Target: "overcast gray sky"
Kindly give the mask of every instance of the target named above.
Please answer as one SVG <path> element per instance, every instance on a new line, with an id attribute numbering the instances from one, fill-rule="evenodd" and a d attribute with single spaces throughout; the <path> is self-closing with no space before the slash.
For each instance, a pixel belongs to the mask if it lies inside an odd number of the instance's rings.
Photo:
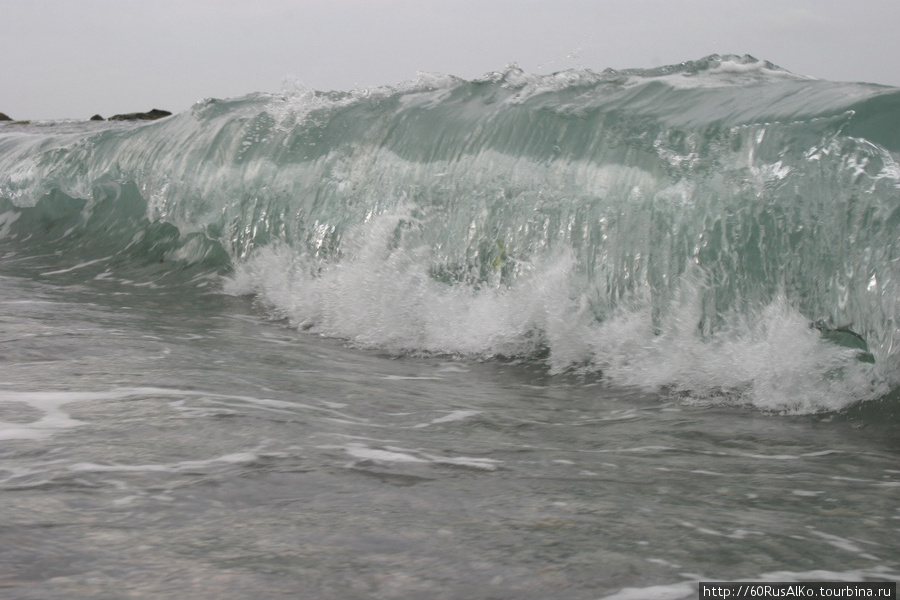
<path id="1" fill-rule="evenodd" d="M 579 67 L 591 69 L 649 67 L 695 59 L 714 53 L 752 54 L 797 73 L 833 80 L 864 81 L 900 86 L 900 0 L 244 0 L 0 0 L 0 111 L 16 119 L 82 118 L 158 108 L 180 112 L 202 98 L 239 96 L 255 91 L 278 91 L 287 77 L 312 89 L 342 89 L 396 83 L 415 78 L 419 71 L 451 74 L 472 79 L 516 61 L 527 72 L 544 73 Z"/>

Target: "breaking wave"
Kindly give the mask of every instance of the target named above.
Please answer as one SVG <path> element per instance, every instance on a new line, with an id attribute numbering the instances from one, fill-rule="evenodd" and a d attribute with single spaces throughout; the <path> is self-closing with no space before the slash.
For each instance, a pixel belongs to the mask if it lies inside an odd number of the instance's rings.
<path id="1" fill-rule="evenodd" d="M 748 56 L 714 56 L 651 70 L 567 71 L 538 77 L 512 66 L 474 81 L 430 74 L 400 86 L 326 93 L 298 89 L 199 103 L 187 112 L 150 124 L 44 123 L 0 126 L 0 248 L 8 257 L 54 252 L 63 270 L 96 260 L 126 271 L 223 276 L 226 293 L 254 295 L 268 311 L 312 332 L 390 351 L 512 358 L 543 363 L 553 372 L 600 373 L 613 383 L 666 391 L 702 402 L 745 403 L 774 411 L 818 412 L 882 397 L 900 383 L 900 244 L 900 90 L 879 85 L 829 82 L 800 76 Z"/>

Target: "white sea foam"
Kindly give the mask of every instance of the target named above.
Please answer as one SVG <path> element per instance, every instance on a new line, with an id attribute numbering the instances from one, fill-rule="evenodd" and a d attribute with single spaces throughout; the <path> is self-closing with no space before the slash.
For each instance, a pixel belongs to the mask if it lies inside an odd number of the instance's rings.
<path id="1" fill-rule="evenodd" d="M 68 268 L 57 270 L 51 271 L 47 271 L 40 274 L 44 276 L 63 274 L 71 272 L 94 264 L 103 262 L 107 261 L 112 257 L 103 257 L 105 258 L 96 259 L 89 261 L 83 262 Z"/>
<path id="2" fill-rule="evenodd" d="M 749 404 L 766 410 L 801 413 L 840 409 L 853 402 L 884 393 L 877 366 L 857 361 L 856 351 L 824 341 L 819 332 L 782 297 L 750 315 L 735 315 L 716 335 L 708 336 L 697 327 L 702 317 L 702 283 L 688 271 L 675 300 L 655 325 L 649 303 L 638 300 L 598 321 L 589 308 L 591 302 L 578 289 L 573 257 L 566 253 L 548 255 L 525 266 L 520 277 L 508 287 L 473 288 L 462 284 L 451 285 L 434 280 L 420 249 L 391 248 L 389 241 L 404 214 L 385 214 L 354 230 L 345 241 L 346 254 L 337 262 L 312 262 L 286 246 L 261 248 L 247 263 L 240 265 L 225 287 L 230 294 L 255 294 L 278 315 L 316 333 L 347 340 L 364 347 L 382 348 L 397 352 L 421 352 L 479 357 L 504 356 L 531 356 L 546 346 L 550 354 L 546 361 L 554 373 L 568 370 L 599 371 L 612 383 L 657 391 L 665 388 L 695 402 Z"/>
<path id="3" fill-rule="evenodd" d="M 204 470 L 219 464 L 243 464 L 252 462 L 260 458 L 255 452 L 238 452 L 204 460 L 197 460 L 181 461 L 169 464 L 137 464 L 133 465 L 119 464 L 76 463 L 69 466 L 69 470 L 76 472 L 94 472 L 98 473 L 111 472 L 158 472 L 175 473 L 189 471 Z"/>
<path id="4" fill-rule="evenodd" d="M 134 388 L 118 388 L 102 391 L 76 392 L 60 392 L 52 391 L 23 392 L 0 390 L 0 403 L 20 404 L 35 410 L 40 416 L 29 422 L 0 422 L 0 440 L 23 439 L 43 439 L 62 429 L 84 425 L 85 422 L 71 418 L 62 408 L 67 404 L 90 401 L 109 401 L 144 396 L 179 399 L 172 406 L 177 409 L 202 415 L 204 410 L 193 407 L 185 407 L 178 401 L 187 398 L 201 398 L 206 405 L 227 407 L 237 403 L 266 411 L 287 414 L 310 411 L 331 419 L 360 424 L 368 424 L 361 420 L 338 410 L 334 403 L 323 401 L 322 406 L 242 395 L 232 395 L 206 391 L 171 388 L 138 387 Z"/>
<path id="5" fill-rule="evenodd" d="M 640 588 L 625 588 L 618 592 L 609 596 L 605 596 L 602 600 L 680 600 L 688 598 L 692 598 L 696 594 L 697 586 L 690 583 L 677 583 L 673 584 L 651 586 Z"/>
<path id="6" fill-rule="evenodd" d="M 454 411 L 442 417 L 434 419 L 429 423 L 433 424 L 444 423 L 462 420 L 475 415 L 480 414 L 481 411 L 471 410 L 457 410 L 459 411 Z"/>
<path id="7" fill-rule="evenodd" d="M 130 388 L 112 391 L 100 392 L 19 392 L 0 390 L 0 402 L 11 403 L 18 403 L 36 410 L 41 416 L 34 421 L 22 423 L 16 422 L 0 422 L 0 440 L 25 439 L 41 439 L 49 436 L 59 430 L 84 425 L 83 421 L 73 419 L 61 408 L 67 404 L 85 401 L 119 399 L 142 393 L 143 390 Z"/>
<path id="8" fill-rule="evenodd" d="M 354 442 L 345 446 L 327 447 L 341 449 L 354 458 L 364 461 L 370 461 L 383 464 L 398 463 L 413 463 L 443 465 L 466 467 L 486 471 L 496 470 L 501 461 L 487 458 L 460 456 L 436 456 L 420 450 L 413 450 L 389 446 L 382 448 L 373 448 L 364 444 Z"/>
<path id="9" fill-rule="evenodd" d="M 797 583 L 798 582 L 850 582 L 873 581 L 895 581 L 900 578 L 900 574 L 885 567 L 876 567 L 869 569 L 859 569 L 843 571 L 815 570 L 799 572 L 791 571 L 777 571 L 743 577 L 740 581 Z M 681 574 L 690 580 L 676 583 L 643 587 L 628 587 L 608 596 L 604 596 L 599 600 L 686 600 L 690 598 L 697 598 L 699 581 L 729 583 L 726 581 L 689 574 Z"/>

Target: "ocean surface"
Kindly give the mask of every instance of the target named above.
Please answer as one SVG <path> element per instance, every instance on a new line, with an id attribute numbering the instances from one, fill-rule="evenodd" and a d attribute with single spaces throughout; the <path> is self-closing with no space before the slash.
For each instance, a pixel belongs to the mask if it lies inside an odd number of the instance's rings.
<path id="1" fill-rule="evenodd" d="M 18 599 L 354 598 L 676 600 L 696 597 L 698 581 L 898 581 L 900 575 L 900 88 L 810 79 L 748 56 L 714 56 L 655 69 L 531 75 L 511 66 L 473 81 L 431 74 L 403 84 L 346 92 L 294 90 L 201 101 L 185 112 L 150 123 L 61 121 L 0 125 L 0 595 Z"/>

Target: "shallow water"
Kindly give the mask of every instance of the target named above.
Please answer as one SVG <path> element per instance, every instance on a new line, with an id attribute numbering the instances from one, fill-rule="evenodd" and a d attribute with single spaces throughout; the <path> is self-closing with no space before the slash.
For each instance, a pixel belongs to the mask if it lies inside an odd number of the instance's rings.
<path id="1" fill-rule="evenodd" d="M 2 278 L 0 336 L 0 500 L 4 507 L 0 532 L 0 591 L 14 598 L 600 598 L 657 593 L 666 598 L 694 597 L 698 580 L 896 579 L 900 574 L 900 457 L 896 421 L 840 415 L 785 416 L 610 387 L 598 379 L 549 375 L 544 367 L 527 363 L 477 362 L 449 357 L 400 357 L 356 349 L 265 320 L 247 300 L 183 288 L 149 289 L 109 280 L 63 285 L 8 276 Z"/>

